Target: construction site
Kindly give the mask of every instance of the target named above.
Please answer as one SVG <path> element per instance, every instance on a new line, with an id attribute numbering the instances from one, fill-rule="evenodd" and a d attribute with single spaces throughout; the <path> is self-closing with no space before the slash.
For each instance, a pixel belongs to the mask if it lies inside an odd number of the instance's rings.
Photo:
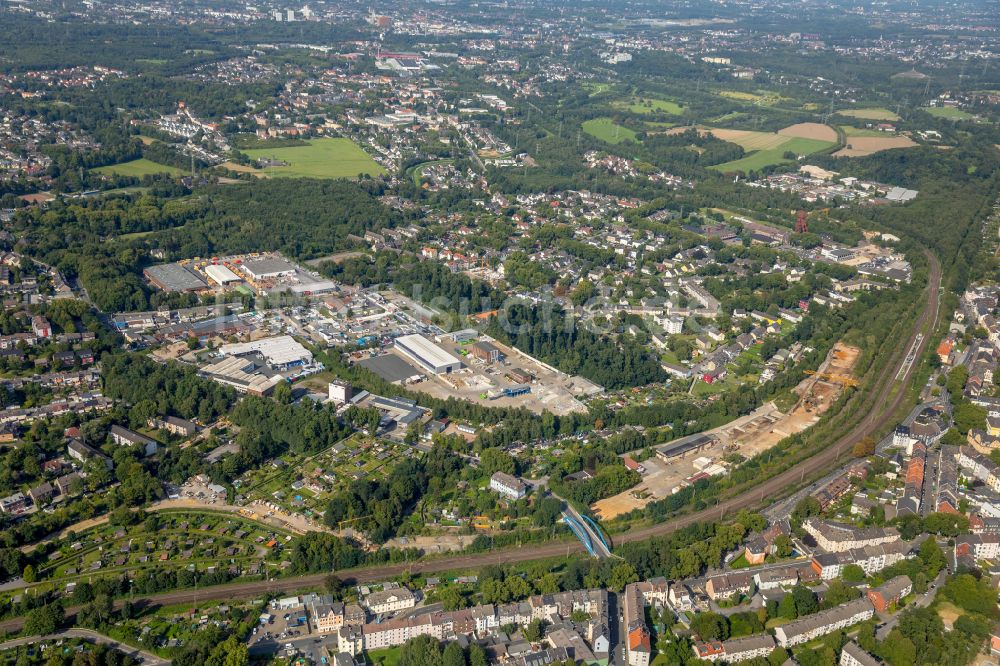
<path id="1" fill-rule="evenodd" d="M 642 482 L 629 490 L 596 502 L 592 508 L 602 520 L 608 520 L 646 506 L 650 502 L 665 498 L 702 478 L 727 473 L 723 457 L 734 452 L 747 459 L 766 451 L 786 437 L 801 432 L 816 423 L 838 398 L 845 388 L 858 386 L 852 372 L 860 353 L 858 348 L 837 343 L 819 367 L 793 389 L 798 401 L 787 411 L 780 410 L 774 402 L 767 403 L 750 413 L 703 434 L 704 444 L 674 456 L 657 455 L 641 462 L 645 470 Z M 669 450 L 670 444 L 658 448 Z"/>

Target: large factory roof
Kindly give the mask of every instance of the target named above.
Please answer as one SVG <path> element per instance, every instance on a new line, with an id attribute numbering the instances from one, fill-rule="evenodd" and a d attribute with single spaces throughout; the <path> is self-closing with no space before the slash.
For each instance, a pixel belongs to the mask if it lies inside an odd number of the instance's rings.
<path id="1" fill-rule="evenodd" d="M 394 343 L 400 348 L 411 353 L 416 358 L 433 369 L 461 364 L 460 360 L 431 342 L 421 335 L 417 334 L 412 334 L 397 338 Z"/>
<path id="2" fill-rule="evenodd" d="M 312 360 L 312 355 L 308 350 L 290 336 L 284 335 L 266 338 L 250 342 L 228 344 L 220 347 L 219 351 L 228 356 L 238 356 L 253 353 L 260 354 L 268 364 L 279 366 L 300 361 L 304 362 Z"/>
<path id="3" fill-rule="evenodd" d="M 151 266 L 145 269 L 144 273 L 156 286 L 165 291 L 176 291 L 180 292 L 197 290 L 207 288 L 208 284 L 188 268 L 176 263 Z"/>
<path id="4" fill-rule="evenodd" d="M 242 264 L 243 268 L 252 276 L 258 279 L 282 275 L 293 272 L 295 269 L 294 265 L 282 258 L 264 258 L 246 261 Z"/>

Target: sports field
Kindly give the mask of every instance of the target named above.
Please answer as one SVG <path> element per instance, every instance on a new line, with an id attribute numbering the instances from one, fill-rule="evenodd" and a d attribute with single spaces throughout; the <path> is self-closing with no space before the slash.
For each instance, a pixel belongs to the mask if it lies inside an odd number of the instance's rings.
<path id="1" fill-rule="evenodd" d="M 816 123 L 803 123 L 787 127 L 777 132 L 760 132 L 744 130 L 712 129 L 712 134 L 718 138 L 737 144 L 750 153 L 740 159 L 712 166 L 712 169 L 725 172 L 743 171 L 747 172 L 757 170 L 767 166 L 787 162 L 784 153 L 790 152 L 800 155 L 807 155 L 825 150 L 836 144 L 836 132 L 832 128 Z"/>
<path id="2" fill-rule="evenodd" d="M 953 120 L 967 120 L 973 118 L 973 115 L 961 109 L 953 107 L 926 107 L 922 110 L 935 117 Z"/>
<path id="3" fill-rule="evenodd" d="M 636 133 L 628 128 L 618 125 L 609 118 L 596 118 L 585 121 L 582 125 L 583 131 L 592 136 L 608 143 L 615 144 L 620 143 L 627 140 L 636 141 Z"/>
<path id="4" fill-rule="evenodd" d="M 100 167 L 90 170 L 94 173 L 102 175 L 115 175 L 131 177 L 142 177 L 148 175 L 159 174 L 164 173 L 172 175 L 181 175 L 183 171 L 175 167 L 159 164 L 144 158 L 140 158 L 132 161 Z"/>
<path id="5" fill-rule="evenodd" d="M 895 113 L 888 109 L 880 107 L 874 108 L 836 110 L 836 113 L 840 115 L 850 117 L 868 120 L 897 121 L 901 118 Z"/>
<path id="6" fill-rule="evenodd" d="M 372 175 L 384 173 L 384 169 L 359 147 L 348 138 L 320 138 L 309 140 L 308 145 L 277 148 L 251 149 L 242 151 L 253 159 L 269 159 L 284 162 L 288 165 L 268 167 L 259 171 L 262 175 L 280 177 L 330 178 L 353 178 L 362 173 Z"/>

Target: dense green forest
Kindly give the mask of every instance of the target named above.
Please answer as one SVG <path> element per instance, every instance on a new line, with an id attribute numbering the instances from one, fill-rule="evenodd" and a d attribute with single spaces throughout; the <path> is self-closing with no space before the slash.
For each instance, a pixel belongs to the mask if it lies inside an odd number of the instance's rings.
<path id="1" fill-rule="evenodd" d="M 206 423 L 213 421 L 228 411 L 236 396 L 233 390 L 211 381 L 197 376 L 195 369 L 171 363 L 157 363 L 139 354 L 109 355 L 104 364 L 102 373 L 105 395 L 129 404 L 136 415 L 133 422 L 144 425 L 149 417 L 172 415 L 187 419 L 197 418 Z"/>
<path id="2" fill-rule="evenodd" d="M 617 343 L 611 339 L 592 332 L 584 325 L 557 307 L 550 311 L 524 304 L 514 304 L 492 318 L 486 330 L 489 335 L 530 355 L 553 365 L 570 374 L 578 374 L 602 386 L 612 389 L 649 384 L 666 379 L 666 374 L 657 360 L 641 347 L 624 343 Z"/>
<path id="3" fill-rule="evenodd" d="M 349 236 L 403 223 L 404 218 L 375 199 L 384 186 L 374 180 L 361 182 L 276 179 L 252 183 L 214 186 L 196 192 L 192 198 L 164 199 L 148 195 L 77 201 L 56 200 L 48 209 L 31 208 L 19 212 L 14 224 L 25 252 L 59 268 L 68 277 L 77 278 L 98 307 L 105 311 L 142 310 L 168 301 L 175 296 L 151 292 L 140 273 L 149 262 L 145 251 L 157 247 L 174 259 L 217 254 L 276 250 L 297 258 L 311 258 L 350 246 Z"/>

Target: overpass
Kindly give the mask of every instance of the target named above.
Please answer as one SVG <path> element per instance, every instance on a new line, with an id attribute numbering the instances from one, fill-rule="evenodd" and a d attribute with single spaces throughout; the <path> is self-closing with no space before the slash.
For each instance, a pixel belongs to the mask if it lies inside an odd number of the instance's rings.
<path id="1" fill-rule="evenodd" d="M 596 523 L 591 518 L 582 515 L 567 502 L 562 513 L 562 520 L 579 540 L 590 555 L 599 559 L 611 557 L 611 546 Z"/>

